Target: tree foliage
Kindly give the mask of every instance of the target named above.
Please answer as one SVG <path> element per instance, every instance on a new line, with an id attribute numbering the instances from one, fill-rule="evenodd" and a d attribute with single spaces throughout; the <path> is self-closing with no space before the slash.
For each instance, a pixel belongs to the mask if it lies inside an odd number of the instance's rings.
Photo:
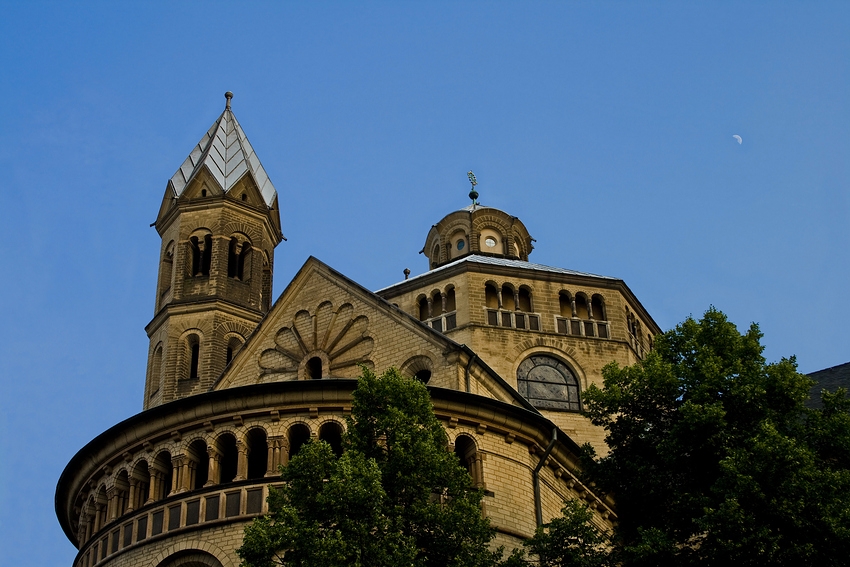
<path id="1" fill-rule="evenodd" d="M 850 403 L 843 392 L 824 395 L 824 410 L 809 410 L 805 404 L 812 381 L 798 372 L 794 358 L 768 364 L 762 356 L 761 333 L 755 323 L 743 334 L 720 312 L 711 308 L 699 322 L 690 318 L 655 340 L 655 349 L 631 368 L 610 364 L 603 369 L 603 389 L 592 386 L 585 392 L 585 408 L 593 423 L 606 428 L 610 453 L 597 461 L 589 447 L 585 465 L 587 478 L 616 497 L 619 521 L 612 557 L 621 565 L 844 565 L 850 553 Z"/>
<path id="2" fill-rule="evenodd" d="M 246 527 L 243 544 L 238 553 L 247 567 L 295 566 L 302 567 L 370 566 L 459 567 L 488 567 L 496 564 L 502 552 L 488 548 L 494 532 L 480 510 L 481 492 L 472 488 L 470 477 L 453 453 L 447 452 L 447 434 L 435 416 L 426 387 L 419 382 L 402 377 L 394 368 L 379 376 L 364 368 L 353 396 L 352 413 L 348 419 L 343 454 L 338 459 L 324 441 L 307 443 L 282 471 L 284 486 L 270 493 L 269 514 Z"/>
<path id="3" fill-rule="evenodd" d="M 534 564 L 543 567 L 606 567 L 612 565 L 610 555 L 610 536 L 592 523 L 592 513 L 585 504 L 575 501 L 567 501 L 562 511 L 562 515 L 536 530 L 535 535 L 524 544 L 536 560 Z"/>

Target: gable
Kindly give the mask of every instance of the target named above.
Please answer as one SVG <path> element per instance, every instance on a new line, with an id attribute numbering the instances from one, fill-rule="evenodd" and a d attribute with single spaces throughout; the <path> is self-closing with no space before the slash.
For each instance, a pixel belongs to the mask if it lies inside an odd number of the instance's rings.
<path id="1" fill-rule="evenodd" d="M 261 383 L 312 379 L 320 373 L 322 378 L 357 378 L 361 364 L 379 373 L 394 365 L 409 377 L 424 371 L 430 386 L 467 391 L 516 405 L 527 406 L 516 392 L 475 357 L 467 347 L 457 344 L 315 259 L 310 257 L 236 356 L 213 388 L 217 390 Z"/>

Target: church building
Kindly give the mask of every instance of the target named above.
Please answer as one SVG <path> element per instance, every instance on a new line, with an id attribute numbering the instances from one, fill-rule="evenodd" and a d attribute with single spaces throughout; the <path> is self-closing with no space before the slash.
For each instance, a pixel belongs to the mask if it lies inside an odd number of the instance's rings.
<path id="1" fill-rule="evenodd" d="M 426 231 L 423 250 L 428 270 L 374 292 L 311 256 L 277 299 L 271 298 L 275 248 L 283 239 L 278 194 L 231 109 L 232 94 L 227 92 L 225 109 L 168 181 L 155 225 L 162 239 L 153 317 L 146 328 L 150 341 L 142 411 L 98 435 L 72 458 L 59 479 L 55 501 L 57 517 L 66 535 L 79 550 L 73 567 L 237 567 L 244 526 L 266 511 L 268 488 L 282 482 L 278 470 L 310 439 L 324 439 L 338 452 L 361 364 L 379 373 L 391 367 L 427 384 L 436 413 L 447 431 L 449 446 L 484 493 L 483 512 L 496 530 L 495 544 L 515 548 L 541 524 L 558 515 L 565 499 L 581 499 L 589 504 L 600 527 L 611 526 L 617 519 L 615 503 L 579 481 L 578 447 L 588 441 L 605 454 L 604 433 L 581 415 L 581 391 L 602 381 L 601 367 L 612 361 L 629 366 L 643 357 L 660 329 L 623 280 L 529 262 L 534 240 L 521 220 L 504 211 L 478 203 L 473 176 L 472 204 L 448 213 Z"/>

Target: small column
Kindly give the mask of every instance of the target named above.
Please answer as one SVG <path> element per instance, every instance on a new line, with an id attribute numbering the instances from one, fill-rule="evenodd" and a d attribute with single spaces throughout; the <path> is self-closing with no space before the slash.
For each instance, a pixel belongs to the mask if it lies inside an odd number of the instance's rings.
<path id="1" fill-rule="evenodd" d="M 207 446 L 207 451 L 209 456 L 208 463 L 208 479 L 204 486 L 211 486 L 219 483 L 219 475 L 221 455 L 217 449 L 213 446 Z"/>
<path id="2" fill-rule="evenodd" d="M 441 301 L 442 305 L 441 306 L 441 313 L 446 313 L 446 308 L 447 304 L 446 303 L 447 299 L 447 295 L 443 293 L 442 295 L 441 293 Z"/>
<path id="3" fill-rule="evenodd" d="M 182 471 L 182 466 L 183 455 L 178 455 L 173 457 L 172 458 L 172 480 L 171 487 L 166 487 L 170 490 L 167 495 L 175 494 L 180 491 Z"/>
<path id="4" fill-rule="evenodd" d="M 239 481 L 247 479 L 248 457 L 249 449 L 243 440 L 237 440 L 236 445 L 238 454 L 237 467 L 237 473 L 233 481 Z"/>
<path id="5" fill-rule="evenodd" d="M 428 310 L 428 317 L 429 319 L 433 317 L 433 298 L 429 297 L 427 298 Z"/>
<path id="6" fill-rule="evenodd" d="M 498 308 L 501 309 L 503 308 L 502 289 L 497 289 Z"/>
<path id="7" fill-rule="evenodd" d="M 280 457 L 278 463 L 279 466 L 287 467 L 289 460 L 289 453 L 290 449 L 289 440 L 286 438 L 282 438 L 280 453 Z"/>
<path id="8" fill-rule="evenodd" d="M 181 489 L 183 491 L 188 491 L 192 489 L 195 483 L 197 465 L 199 464 L 188 457 L 184 459 L 184 464 L 183 485 Z"/>
<path id="9" fill-rule="evenodd" d="M 164 476 L 162 472 L 155 468 L 150 468 L 150 482 L 149 497 L 145 504 L 149 504 L 162 498 L 161 493 Z"/>
<path id="10" fill-rule="evenodd" d="M 128 503 L 127 507 L 126 512 L 131 512 L 136 509 L 137 505 L 136 501 L 137 499 L 138 486 L 139 482 L 137 479 L 131 477 L 129 480 L 129 490 Z"/>
<path id="11" fill-rule="evenodd" d="M 515 311 L 520 311 L 519 292 L 518 288 L 513 291 L 515 307 Z"/>
<path id="12" fill-rule="evenodd" d="M 571 305 L 572 317 L 575 318 L 577 317 L 577 311 L 575 299 L 575 296 L 572 296 L 570 302 L 571 300 Z"/>
<path id="13" fill-rule="evenodd" d="M 93 533 L 97 532 L 101 529 L 102 525 L 102 519 L 104 507 L 104 504 L 100 503 L 96 503 L 95 508 L 96 512 L 95 513 L 94 526 Z"/>
<path id="14" fill-rule="evenodd" d="M 118 505 L 117 491 L 114 486 L 106 490 L 107 498 L 107 523 L 108 523 L 115 519 L 118 515 L 117 511 Z"/>

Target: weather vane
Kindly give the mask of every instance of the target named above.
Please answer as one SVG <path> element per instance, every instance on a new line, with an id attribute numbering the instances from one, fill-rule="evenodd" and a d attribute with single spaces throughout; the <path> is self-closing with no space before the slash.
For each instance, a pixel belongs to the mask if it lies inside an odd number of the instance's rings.
<path id="1" fill-rule="evenodd" d="M 478 184 L 475 176 L 473 172 L 469 171 L 467 175 L 469 180 L 471 184 L 471 190 L 468 197 L 472 200 L 473 205 L 478 205 L 477 199 L 479 195 L 475 188 Z"/>

